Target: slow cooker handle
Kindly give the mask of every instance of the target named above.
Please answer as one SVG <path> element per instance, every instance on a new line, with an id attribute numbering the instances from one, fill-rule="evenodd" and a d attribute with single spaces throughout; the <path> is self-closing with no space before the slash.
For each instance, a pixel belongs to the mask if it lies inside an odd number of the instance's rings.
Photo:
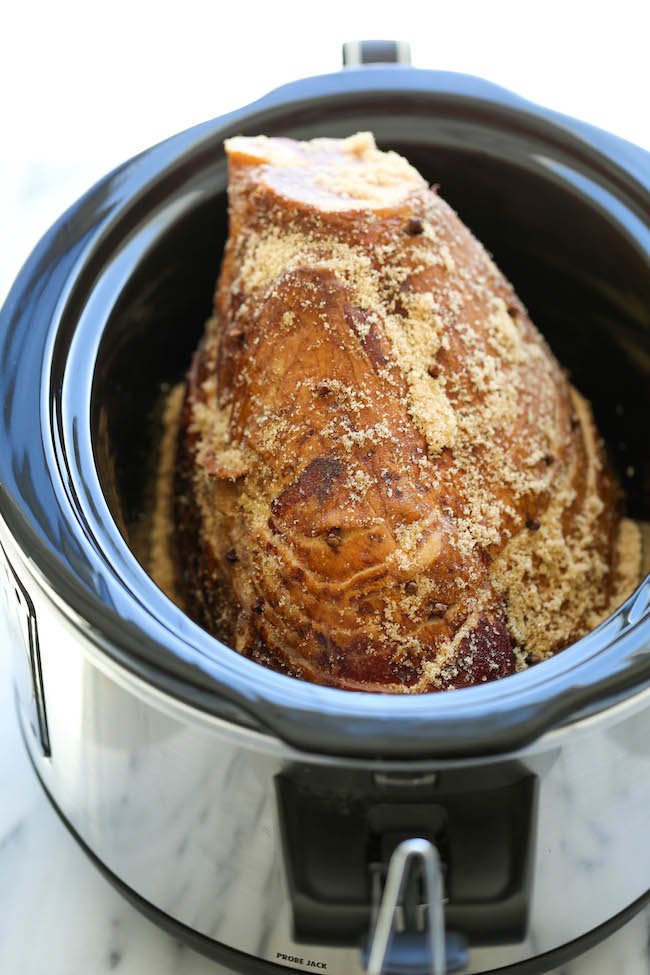
<path id="1" fill-rule="evenodd" d="M 385 886 L 380 900 L 375 901 L 366 967 L 367 975 L 395 975 L 408 971 L 427 972 L 427 975 L 444 975 L 448 972 L 458 972 L 467 966 L 468 957 L 464 939 L 452 934 L 445 936 L 442 867 L 438 850 L 431 842 L 423 838 L 412 838 L 403 841 L 396 847 L 390 859 Z M 424 931 L 413 936 L 396 958 L 391 958 L 391 943 L 396 915 L 403 900 L 409 876 L 409 866 L 416 860 L 420 861 L 424 881 L 423 922 Z M 426 970 L 422 966 L 422 958 L 426 958 Z"/>
<path id="2" fill-rule="evenodd" d="M 357 68 L 366 65 L 389 64 L 399 64 L 410 65 L 412 61 L 409 42 L 388 40 L 362 40 L 346 42 L 342 45 L 342 59 L 344 68 Z"/>

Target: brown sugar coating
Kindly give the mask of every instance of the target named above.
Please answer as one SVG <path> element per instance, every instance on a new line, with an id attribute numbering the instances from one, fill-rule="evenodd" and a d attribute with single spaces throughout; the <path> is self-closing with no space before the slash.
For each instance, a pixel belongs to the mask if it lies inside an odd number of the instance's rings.
<path id="1" fill-rule="evenodd" d="M 638 543 L 633 527 L 617 518 L 615 490 L 588 406 L 570 384 L 506 279 L 453 211 L 402 157 L 377 150 L 371 135 L 362 133 L 344 140 L 322 139 L 307 143 L 261 137 L 229 140 L 230 232 L 210 320 L 188 377 L 177 448 L 175 495 L 177 582 L 191 616 L 242 654 L 288 674 L 333 687 L 398 693 L 456 688 L 509 675 L 564 648 L 603 619 L 630 592 L 638 571 Z"/>

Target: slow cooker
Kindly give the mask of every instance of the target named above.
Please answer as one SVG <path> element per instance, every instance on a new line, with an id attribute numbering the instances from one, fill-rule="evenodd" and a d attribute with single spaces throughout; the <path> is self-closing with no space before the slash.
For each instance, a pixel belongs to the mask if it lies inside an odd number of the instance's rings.
<path id="1" fill-rule="evenodd" d="M 311 137 L 373 130 L 380 146 L 398 149 L 433 183 L 495 256 L 557 354 L 591 402 L 626 491 L 629 515 L 643 521 L 650 506 L 650 454 L 647 437 L 650 391 L 650 155 L 605 132 L 530 103 L 481 79 L 385 62 L 403 52 L 403 45 L 349 46 L 357 62 L 338 73 L 294 82 L 238 111 L 190 129 L 142 153 L 107 176 L 62 216 L 33 251 L 7 299 L 0 320 L 0 570 L 6 604 L 1 611 L 14 657 L 16 699 L 25 743 L 43 787 L 73 834 L 113 883 L 157 922 L 232 968 L 248 972 L 323 971 L 333 974 L 545 971 L 604 936 L 647 901 L 650 885 L 650 580 L 599 628 L 550 661 L 490 685 L 413 697 L 355 693 L 314 686 L 265 669 L 217 642 L 176 608 L 155 585 L 137 558 L 147 512 L 161 394 L 183 375 L 209 310 L 227 223 L 224 138 L 237 133 Z"/>

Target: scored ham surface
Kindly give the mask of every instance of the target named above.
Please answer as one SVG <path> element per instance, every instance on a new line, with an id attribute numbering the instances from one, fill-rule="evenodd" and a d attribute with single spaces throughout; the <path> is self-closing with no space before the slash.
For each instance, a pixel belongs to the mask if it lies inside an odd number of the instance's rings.
<path id="1" fill-rule="evenodd" d="M 378 151 L 370 134 L 300 143 L 285 139 L 237 137 L 228 142 L 230 229 L 211 317 L 188 376 L 178 441 L 174 513 L 178 575 L 189 615 L 236 650 L 272 668 L 320 684 L 367 691 L 414 692 L 456 688 L 506 676 L 564 648 L 599 622 L 625 594 L 633 575 L 630 527 L 617 517 L 614 487 L 588 406 L 570 384 L 506 279 L 453 211 L 401 156 Z"/>

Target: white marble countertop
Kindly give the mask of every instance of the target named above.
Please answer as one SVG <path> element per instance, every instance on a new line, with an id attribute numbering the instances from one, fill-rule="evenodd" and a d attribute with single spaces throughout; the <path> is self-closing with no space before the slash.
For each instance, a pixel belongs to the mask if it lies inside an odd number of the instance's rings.
<path id="1" fill-rule="evenodd" d="M 158 928 L 125 901 L 92 864 L 61 823 L 44 794 L 29 763 L 18 728 L 14 707 L 8 656 L 4 645 L 0 650 L 0 795 L 0 971 L 4 975 L 153 975 L 225 975 L 227 969 L 184 946 Z M 650 975 L 650 906 L 603 943 L 557 971 L 554 975 Z"/>

